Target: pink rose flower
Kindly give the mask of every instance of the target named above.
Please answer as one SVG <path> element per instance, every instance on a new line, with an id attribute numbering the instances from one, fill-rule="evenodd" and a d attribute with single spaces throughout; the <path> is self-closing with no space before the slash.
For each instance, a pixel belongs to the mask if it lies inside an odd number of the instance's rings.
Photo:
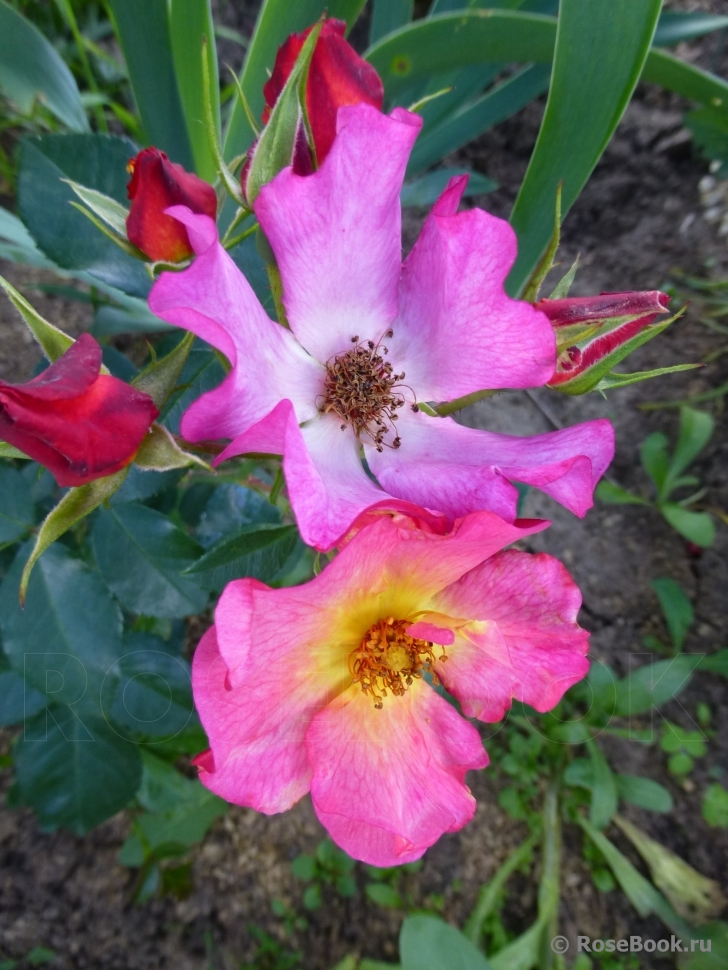
<path id="1" fill-rule="evenodd" d="M 415 505 L 444 514 L 450 522 L 469 513 L 487 508 L 509 521 L 516 519 L 517 481 L 538 487 L 581 517 L 592 504 L 593 489 L 613 457 L 614 439 L 610 422 L 602 420 L 527 439 L 468 429 L 447 418 L 428 416 L 418 404 L 453 400 L 482 389 L 538 387 L 551 380 L 556 362 L 555 335 L 549 319 L 526 302 L 509 299 L 502 287 L 516 256 L 516 237 L 509 224 L 479 209 L 456 213 L 467 180 L 454 178 L 434 207 L 412 252 L 402 265 L 400 194 L 407 160 L 422 123 L 418 116 L 397 108 L 390 117 L 362 104 L 338 109 L 338 137 L 319 171 L 303 178 L 287 168 L 261 190 L 254 209 L 278 262 L 290 331 L 270 320 L 237 267 L 219 244 L 214 221 L 178 205 L 166 211 L 185 225 L 198 259 L 184 272 L 163 274 L 150 294 L 150 309 L 166 321 L 194 332 L 225 354 L 233 368 L 222 385 L 194 402 L 183 418 L 182 433 L 189 440 L 233 438 L 218 460 L 250 452 L 281 454 L 290 498 L 304 541 L 320 549 L 331 549 L 365 510 L 378 507 L 412 513 Z M 378 484 L 367 474 L 361 460 L 363 455 Z"/>
<path id="2" fill-rule="evenodd" d="M 335 841 L 353 857 L 381 867 L 418 859 L 443 833 L 458 830 L 474 817 L 475 801 L 464 781 L 467 771 L 489 764 L 479 733 L 423 677 L 441 682 L 459 702 L 465 716 L 493 722 L 502 718 L 515 697 L 544 713 L 555 706 L 569 687 L 586 675 L 588 634 L 575 623 L 582 596 L 564 567 L 550 556 L 501 549 L 516 540 L 545 528 L 548 523 L 532 520 L 511 524 L 485 511 L 462 518 L 448 536 L 433 535 L 384 517 L 357 534 L 319 576 L 301 587 L 272 589 L 250 578 L 228 584 L 216 609 L 215 624 L 200 641 L 193 662 L 193 692 L 211 747 L 195 759 L 202 783 L 225 799 L 270 814 L 286 811 L 310 790 L 316 813 Z"/>

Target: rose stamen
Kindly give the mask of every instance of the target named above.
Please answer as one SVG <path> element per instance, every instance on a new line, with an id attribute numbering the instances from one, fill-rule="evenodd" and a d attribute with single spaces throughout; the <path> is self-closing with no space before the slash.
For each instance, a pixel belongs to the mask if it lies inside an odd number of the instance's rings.
<path id="1" fill-rule="evenodd" d="M 349 668 L 353 681 L 360 684 L 363 692 L 371 696 L 377 709 L 383 708 L 383 699 L 390 693 L 394 696 L 402 696 L 415 679 L 421 679 L 426 672 L 430 673 L 435 684 L 440 684 L 433 668 L 436 660 L 447 660 L 444 646 L 440 658 L 435 658 L 433 642 L 413 637 L 406 633 L 406 628 L 412 624 L 412 620 L 396 620 L 391 616 L 380 620 L 367 631 L 358 647 L 349 657 Z"/>
<path id="2" fill-rule="evenodd" d="M 384 359 L 388 351 L 381 341 L 376 344 L 370 340 L 362 344 L 357 335 L 351 340 L 355 346 L 350 350 L 331 358 L 326 365 L 325 390 L 319 410 L 324 413 L 334 413 L 343 420 L 342 430 L 351 425 L 359 439 L 363 434 L 370 438 L 379 453 L 386 447 L 399 448 L 401 441 L 396 429 L 397 411 L 406 404 L 405 397 L 398 388 L 407 386 L 401 384 L 405 377 L 405 372 L 397 374 L 390 363 Z M 384 440 L 389 431 L 395 433 L 391 444 Z M 388 330 L 383 337 L 391 337 L 394 331 Z"/>

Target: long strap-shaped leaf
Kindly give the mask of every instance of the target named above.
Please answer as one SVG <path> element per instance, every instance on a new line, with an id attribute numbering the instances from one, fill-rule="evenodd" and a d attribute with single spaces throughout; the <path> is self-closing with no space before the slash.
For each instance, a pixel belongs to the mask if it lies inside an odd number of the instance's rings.
<path id="1" fill-rule="evenodd" d="M 240 79 L 242 89 L 254 117 L 259 118 L 264 106 L 263 87 L 274 64 L 277 50 L 291 33 L 302 31 L 310 26 L 326 12 L 329 17 L 345 20 L 350 29 L 367 0 L 270 0 L 264 0 L 256 25 Z M 249 124 L 242 106 L 236 102 L 231 115 L 224 145 L 224 157 L 229 160 L 246 151 L 255 136 Z M 124 3 L 128 0 L 116 0 Z"/>
<path id="2" fill-rule="evenodd" d="M 415 82 L 468 65 L 495 62 L 521 62 L 552 63 L 556 37 L 556 19 L 547 16 L 504 10 L 476 10 L 423 19 L 389 36 L 366 52 L 366 59 L 376 68 L 383 80 L 388 99 L 392 99 Z M 665 51 L 653 48 L 648 54 L 641 79 L 664 87 L 682 96 L 710 105 L 728 116 L 728 81 L 686 63 Z"/>
<path id="3" fill-rule="evenodd" d="M 117 32 L 124 54 L 134 95 L 147 139 L 187 169 L 192 169 L 194 162 L 178 87 L 170 38 L 167 0 L 109 0 Z"/>
<path id="4" fill-rule="evenodd" d="M 373 0 L 370 33 L 370 43 L 372 44 L 387 34 L 404 26 L 412 20 L 414 4 L 414 0 Z"/>
<path id="5" fill-rule="evenodd" d="M 210 90 L 213 101 L 213 113 L 220 139 L 220 115 L 218 70 L 213 19 L 210 0 L 169 0 L 169 26 L 170 40 L 179 93 L 197 175 L 213 183 L 217 175 L 214 159 L 211 152 L 204 122 L 202 64 L 202 51 L 203 39 L 207 40 L 209 53 L 207 62 L 210 81 Z"/>
<path id="6" fill-rule="evenodd" d="M 529 166 L 510 218 L 519 238 L 518 258 L 509 278 L 508 287 L 512 293 L 518 293 L 545 250 L 552 235 L 554 203 L 559 183 L 563 183 L 561 212 L 566 213 L 577 198 L 611 138 L 631 98 L 647 57 L 661 7 L 661 0 L 611 0 L 606 4 L 601 0 L 561 0 L 551 84 L 545 114 Z"/>
<path id="7" fill-rule="evenodd" d="M 431 130 L 425 129 L 415 144 L 408 167 L 408 175 L 413 175 L 429 167 L 441 158 L 468 143 L 488 129 L 511 116 L 548 89 L 550 72 L 546 65 L 533 65 L 520 71 L 503 83 L 491 88 L 482 96 L 451 115 Z"/>

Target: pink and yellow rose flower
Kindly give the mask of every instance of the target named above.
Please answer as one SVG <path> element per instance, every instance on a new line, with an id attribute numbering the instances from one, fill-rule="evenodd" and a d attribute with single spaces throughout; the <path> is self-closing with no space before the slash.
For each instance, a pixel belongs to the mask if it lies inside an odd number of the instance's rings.
<path id="1" fill-rule="evenodd" d="M 458 830 L 474 816 L 475 801 L 465 782 L 466 771 L 487 766 L 488 758 L 476 727 L 464 718 L 499 721 L 516 698 L 543 712 L 554 707 L 568 688 L 587 674 L 588 634 L 575 622 L 582 597 L 563 565 L 548 555 L 507 550 L 503 547 L 546 527 L 546 522 L 521 520 L 513 525 L 486 511 L 460 519 L 447 536 L 426 533 L 404 519 L 383 518 L 361 530 L 317 577 L 302 586 L 274 590 L 251 578 L 230 582 L 218 603 L 214 625 L 201 640 L 192 663 L 195 702 L 212 747 L 196 759 L 202 783 L 225 799 L 270 814 L 285 811 L 310 791 L 316 813 L 335 841 L 352 856 L 379 867 L 400 864 L 419 858 L 443 833 Z M 439 681 L 459 703 L 465 718 L 431 686 Z"/>

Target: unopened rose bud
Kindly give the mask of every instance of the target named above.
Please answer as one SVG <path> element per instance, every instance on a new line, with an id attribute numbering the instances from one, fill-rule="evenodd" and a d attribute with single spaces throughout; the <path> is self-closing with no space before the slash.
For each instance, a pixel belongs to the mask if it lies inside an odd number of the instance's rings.
<path id="1" fill-rule="evenodd" d="M 141 151 L 127 166 L 132 177 L 127 188 L 128 196 L 132 203 L 127 222 L 127 234 L 130 241 L 154 261 L 178 262 L 193 255 L 186 228 L 180 222 L 165 214 L 165 210 L 174 205 L 186 205 L 192 212 L 216 219 L 217 199 L 213 187 L 193 174 L 185 171 L 181 165 L 169 161 L 167 154 L 153 147 Z"/>
<path id="2" fill-rule="evenodd" d="M 660 291 L 608 293 L 592 297 L 580 297 L 538 301 L 534 306 L 550 319 L 556 333 L 558 351 L 557 366 L 549 386 L 570 394 L 581 394 L 593 390 L 612 368 L 651 336 L 648 332 L 657 316 L 666 313 L 671 297 Z"/>
<path id="3" fill-rule="evenodd" d="M 48 468 L 60 486 L 78 486 L 119 471 L 131 462 L 158 412 L 151 397 L 113 376 L 101 374 L 102 350 L 93 337 L 85 333 L 55 362 L 35 378 L 19 386 L 0 381 L 0 438 Z"/>
<path id="4" fill-rule="evenodd" d="M 383 84 L 375 69 L 360 57 L 345 39 L 346 23 L 340 20 L 328 19 L 324 23 L 312 57 L 306 88 L 306 104 L 315 148 L 317 165 L 321 164 L 330 150 L 336 135 L 336 116 L 339 108 L 364 102 L 381 110 L 383 103 Z M 265 105 L 262 122 L 267 123 L 271 112 L 293 68 L 306 39 L 313 27 L 301 33 L 290 35 L 278 51 L 272 75 L 264 87 Z M 297 174 L 308 174 L 313 168 L 304 132 L 301 130 L 292 164 Z"/>

